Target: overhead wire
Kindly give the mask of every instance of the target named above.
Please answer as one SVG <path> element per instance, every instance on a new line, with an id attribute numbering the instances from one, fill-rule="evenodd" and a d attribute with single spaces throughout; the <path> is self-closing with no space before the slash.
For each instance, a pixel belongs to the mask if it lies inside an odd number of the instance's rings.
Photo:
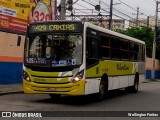
<path id="1" fill-rule="evenodd" d="M 108 13 L 110 12 L 105 10 L 105 9 L 102 8 L 100 9 Z M 119 16 L 115 14 L 112 15 L 116 15 L 114 16 L 122 18 L 125 20 L 124 18 Z M 90 3 L 89 4 L 93 6 L 95 6 L 95 5 Z M 83 1 L 87 3 L 89 2 L 87 2 L 84 0 Z M 91 2 L 91 0 L 89 1 Z M 93 3 L 93 0 L 92 2 Z M 95 2 L 94 1 L 94 3 L 95 3 Z M 97 4 L 97 3 L 96 2 L 96 4 Z"/>
<path id="2" fill-rule="evenodd" d="M 128 19 L 130 19 L 135 20 L 136 22 L 136 18 L 134 18 L 127 13 L 125 13 L 129 11 L 121 10 L 120 11 L 120 6 L 117 10 L 117 8 L 113 8 L 114 11 L 113 16 L 123 19 L 127 21 L 129 21 L 136 24 L 136 23 Z M 102 1 L 100 2 L 96 0 L 97 1 L 93 0 L 82 0 L 81 3 L 82 1 L 87 3 L 88 4 L 93 7 L 94 6 L 95 8 L 95 5 L 100 4 L 98 3 L 104 3 L 104 4 L 102 4 L 101 4 L 102 8 L 101 6 L 101 11 L 100 11 L 102 14 L 102 11 L 105 11 L 105 13 L 110 13 L 109 8 L 107 11 L 107 8 L 105 8 L 107 5 L 107 7 L 110 7 L 110 5 L 109 5 L 105 2 L 103 0 L 99 0 Z M 78 9 L 74 8 L 77 12 L 77 13 L 79 12 L 83 13 L 87 15 L 90 15 L 89 12 L 85 12 L 86 10 L 85 11 L 83 10 Z M 121 3 L 125 5 L 129 8 L 135 11 L 137 11 L 136 9 L 125 3 L 121 0 L 119 0 Z M 88 5 L 87 7 L 83 5 L 78 2 L 75 3 L 75 4 L 80 6 L 86 9 L 88 9 Z M 94 13 L 98 13 L 99 12 L 95 10 Z M 140 21 L 138 22 L 142 23 L 147 24 L 145 23 Z M 120 15 L 117 15 L 117 13 L 120 14 Z M 105 6 L 103 5 L 105 4 L 106 5 L 106 6 Z M 146 14 L 143 15 L 147 16 Z M 123 16 L 120 16 L 121 14 Z M 140 11 L 139 13 L 141 13 Z"/>
<path id="3" fill-rule="evenodd" d="M 88 15 L 90 15 L 88 13 L 81 10 L 78 10 L 79 11 Z M 82 7 L 88 9 L 86 7 L 81 5 L 82 4 L 75 3 L 78 5 Z M 73 8 L 74 9 L 76 10 L 77 9 Z"/>
<path id="4" fill-rule="evenodd" d="M 123 2 L 121 1 L 123 0 L 118 0 L 122 2 L 121 3 L 125 5 L 131 9 L 137 12 L 137 9 L 134 8 L 127 4 Z M 139 12 L 139 14 L 142 14 L 146 16 L 150 16 L 145 14 L 146 13 Z"/>
<path id="5" fill-rule="evenodd" d="M 136 19 L 125 13 L 121 11 L 116 9 L 117 8 L 113 8 L 113 9 L 122 15 L 132 19 L 135 20 L 136 20 Z M 102 5 L 106 4 L 104 5 L 111 6 L 106 3 L 107 2 L 101 1 L 105 4 Z M 128 5 L 129 7 L 136 11 L 137 11 L 137 10 Z M 147 24 L 147 23 L 139 21 L 140 23 Z M 118 0 L 120 1 L 122 0 Z M 126 3 L 126 5 L 127 5 L 127 4 Z"/>
<path id="6" fill-rule="evenodd" d="M 151 0 L 151 1 L 148 0 L 142 0 L 148 3 L 153 7 L 153 6 L 155 7 L 155 4 L 153 4 L 153 2 L 157 2 L 155 0 Z M 151 2 L 152 1 L 152 2 Z"/>
<path id="7" fill-rule="evenodd" d="M 87 14 L 87 15 L 91 15 L 88 13 L 90 12 L 84 12 L 84 10 L 86 11 L 88 8 L 84 6 L 77 3 L 77 5 L 78 5 L 86 9 L 82 10 L 83 9 L 74 9 L 77 10 Z M 94 12 L 98 13 L 98 12 L 93 9 L 94 11 Z"/>

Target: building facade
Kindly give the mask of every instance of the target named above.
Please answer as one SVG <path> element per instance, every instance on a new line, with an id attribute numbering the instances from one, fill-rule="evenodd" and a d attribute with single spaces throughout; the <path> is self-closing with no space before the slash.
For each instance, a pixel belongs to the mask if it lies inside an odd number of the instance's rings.
<path id="1" fill-rule="evenodd" d="M 27 29 L 27 25 L 32 22 L 42 21 L 55 20 L 55 12 L 56 0 L 39 0 L 33 1 L 27 0 L 29 1 L 23 0 L 11 0 L 2 0 L 2 2 L 0 2 L 0 84 L 5 84 L 22 83 L 23 67 L 23 54 L 24 48 L 25 34 Z"/>
<path id="2" fill-rule="evenodd" d="M 0 32 L 0 64 L 0 84 L 9 84 L 20 83 L 22 82 L 23 66 L 23 53 L 24 39 L 25 39 L 24 35 L 20 35 L 6 32 Z M 21 44 L 18 45 L 17 43 L 18 41 L 18 37 L 20 36 L 21 38 Z"/>
<path id="3" fill-rule="evenodd" d="M 155 27 L 155 16 L 149 16 L 145 18 L 139 18 L 138 21 L 135 19 L 130 19 L 129 26 L 130 27 L 137 27 L 135 26 L 142 27 L 147 26 L 152 28 L 153 30 Z M 158 26 L 160 26 L 160 21 L 158 18 L 157 25 Z"/>
<path id="4" fill-rule="evenodd" d="M 114 19 L 113 18 L 111 27 L 113 31 L 122 30 L 126 29 L 125 28 L 125 20 L 121 19 Z M 104 21 L 98 20 L 96 21 L 91 21 L 93 24 L 103 27 L 107 29 L 109 29 L 109 21 L 107 20 L 102 20 Z"/>

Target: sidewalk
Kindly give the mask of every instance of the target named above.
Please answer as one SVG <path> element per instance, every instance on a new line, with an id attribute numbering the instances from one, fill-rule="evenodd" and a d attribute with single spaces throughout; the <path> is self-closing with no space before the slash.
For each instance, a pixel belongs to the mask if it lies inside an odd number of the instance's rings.
<path id="1" fill-rule="evenodd" d="M 22 83 L 20 84 L 14 84 L 4 85 L 0 85 L 0 97 L 1 95 L 12 94 L 19 93 L 23 93 L 23 88 Z"/>

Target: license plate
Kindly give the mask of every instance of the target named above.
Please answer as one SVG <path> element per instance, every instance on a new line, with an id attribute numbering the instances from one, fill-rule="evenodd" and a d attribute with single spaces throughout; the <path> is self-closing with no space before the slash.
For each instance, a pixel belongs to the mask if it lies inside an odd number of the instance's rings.
<path id="1" fill-rule="evenodd" d="M 45 89 L 48 91 L 55 91 L 56 89 L 52 87 L 49 87 Z"/>

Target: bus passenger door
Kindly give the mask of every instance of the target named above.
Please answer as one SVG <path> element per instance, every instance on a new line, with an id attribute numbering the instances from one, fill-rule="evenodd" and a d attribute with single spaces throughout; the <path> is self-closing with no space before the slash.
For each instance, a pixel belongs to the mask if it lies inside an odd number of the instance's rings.
<path id="1" fill-rule="evenodd" d="M 86 45 L 86 78 L 87 84 L 86 82 L 85 92 L 86 94 L 90 94 L 99 92 L 99 85 L 100 81 L 98 77 L 99 77 L 99 65 L 98 67 L 99 62 L 98 45 L 98 38 L 90 36 L 87 36 Z"/>
<path id="2" fill-rule="evenodd" d="M 98 38 L 90 37 L 92 36 L 87 36 L 86 47 L 86 61 L 87 63 L 86 64 L 87 68 L 91 66 L 96 65 L 98 63 L 99 63 L 98 47 Z"/>

